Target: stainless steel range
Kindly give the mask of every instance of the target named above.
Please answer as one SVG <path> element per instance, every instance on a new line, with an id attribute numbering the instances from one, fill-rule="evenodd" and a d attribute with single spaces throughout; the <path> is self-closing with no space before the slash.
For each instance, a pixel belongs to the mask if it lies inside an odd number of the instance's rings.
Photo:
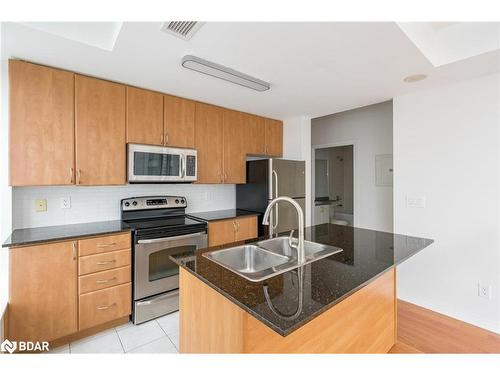
<path id="1" fill-rule="evenodd" d="M 178 266 L 169 259 L 169 255 L 200 249 L 207 246 L 207 226 L 205 222 L 189 218 L 185 214 L 187 203 L 186 198 L 177 196 L 147 196 L 124 199 L 121 202 L 121 219 L 133 229 L 133 311 L 132 315 L 134 324 L 139 324 L 177 310 L 179 305 L 179 273 Z"/>

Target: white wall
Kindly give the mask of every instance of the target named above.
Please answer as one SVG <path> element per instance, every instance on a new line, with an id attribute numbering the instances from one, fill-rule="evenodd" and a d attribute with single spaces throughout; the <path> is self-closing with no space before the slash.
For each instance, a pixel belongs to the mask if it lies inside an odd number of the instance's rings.
<path id="1" fill-rule="evenodd" d="M 188 201 L 187 212 L 199 212 L 217 210 L 230 209 L 235 207 L 235 185 L 222 185 L 151 184 L 145 185 L 108 186 L 104 187 L 19 187 L 13 188 L 12 201 L 15 208 L 13 215 L 13 229 L 68 224 L 97 221 L 120 220 L 120 200 L 128 197 L 159 194 L 164 195 L 176 195 L 185 196 Z M 35 212 L 35 199 L 47 199 L 47 212 Z M 64 197 L 71 197 L 71 209 L 61 209 L 60 199 Z"/>
<path id="2" fill-rule="evenodd" d="M 499 139 L 500 75 L 491 75 L 443 87 L 423 91 L 394 98 L 394 228 L 396 232 L 431 238 L 435 240 L 434 244 L 398 267 L 398 296 L 402 299 L 493 331 L 500 332 L 500 287 L 499 210 L 500 206 L 499 191 L 500 183 Z M 426 208 L 407 208 L 406 196 L 426 198 Z M 478 297 L 478 282 L 492 286 L 492 300 Z"/>
<path id="3" fill-rule="evenodd" d="M 312 148 L 336 146 L 348 144 L 354 144 L 354 225 L 359 227 L 391 232 L 393 228 L 393 196 L 392 187 L 381 187 L 375 185 L 375 155 L 382 154 L 392 154 L 392 101 L 381 103 L 334 114 L 318 118 L 312 120 L 311 133 Z"/>
<path id="4" fill-rule="evenodd" d="M 7 238 L 11 231 L 11 189 L 8 185 L 8 78 L 8 61 L 3 49 L 4 44 L 3 41 L 4 34 L 2 32 L 3 26 L 0 22 L 0 44 L 2 47 L 0 51 L 1 64 L 0 81 L 1 90 L 0 95 L 1 110 L 0 117 L 0 241 L 2 242 Z M 0 248 L 0 318 L 1 318 L 8 300 L 8 250 Z"/>
<path id="5" fill-rule="evenodd" d="M 283 136 L 283 158 L 294 160 L 305 160 L 306 190 L 305 225 L 310 227 L 312 220 L 312 184 L 311 179 L 312 175 L 311 168 L 311 118 L 303 116 L 284 119 Z"/>

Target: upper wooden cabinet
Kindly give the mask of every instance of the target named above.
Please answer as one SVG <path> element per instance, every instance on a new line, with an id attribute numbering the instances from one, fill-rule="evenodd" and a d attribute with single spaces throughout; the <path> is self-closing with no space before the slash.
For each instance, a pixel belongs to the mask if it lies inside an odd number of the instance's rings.
<path id="1" fill-rule="evenodd" d="M 127 89 L 127 101 L 126 110 L 127 114 L 126 119 L 127 123 L 126 127 L 127 131 L 127 142 L 132 143 L 159 145 L 163 145 L 164 135 L 163 114 L 164 110 L 163 99 L 163 94 L 158 93 L 151 91 L 128 86 Z"/>
<path id="2" fill-rule="evenodd" d="M 49 341 L 77 332 L 77 305 L 78 301 L 77 278 L 77 245 L 76 241 L 63 242 L 17 248 L 10 250 L 10 270 L 8 336 L 10 340 L 35 341 Z"/>
<path id="3" fill-rule="evenodd" d="M 246 141 L 245 150 L 247 154 L 254 155 L 266 155 L 265 130 L 265 119 L 259 116 L 244 113 L 243 116 L 243 122 L 245 129 L 245 137 Z"/>
<path id="4" fill-rule="evenodd" d="M 198 161 L 197 165 L 198 169 L 198 176 L 197 183 L 223 183 L 223 110 L 218 107 L 206 104 L 196 103 L 195 120 L 195 146 L 198 152 Z"/>
<path id="5" fill-rule="evenodd" d="M 82 185 L 111 185 L 126 184 L 126 178 L 125 102 L 126 92 L 125 86 L 107 81 L 83 76 L 75 75 L 76 149 L 76 166 L 77 172 L 76 183 Z"/>
<path id="6" fill-rule="evenodd" d="M 283 154 L 283 125 L 282 121 L 265 118 L 265 154 L 268 156 L 274 156 L 281 157 Z"/>
<path id="7" fill-rule="evenodd" d="M 223 182 L 232 184 L 245 183 L 246 181 L 246 157 L 245 146 L 248 140 L 245 125 L 245 114 L 236 111 L 228 110 L 224 110 L 223 125 Z"/>
<path id="8" fill-rule="evenodd" d="M 164 145 L 176 147 L 194 148 L 195 144 L 195 102 L 193 101 L 173 96 L 165 95 L 164 98 Z"/>
<path id="9" fill-rule="evenodd" d="M 9 60 L 10 98 L 10 184 L 14 186 L 31 185 L 65 185 L 74 183 L 74 73 L 37 65 L 17 60 Z"/>

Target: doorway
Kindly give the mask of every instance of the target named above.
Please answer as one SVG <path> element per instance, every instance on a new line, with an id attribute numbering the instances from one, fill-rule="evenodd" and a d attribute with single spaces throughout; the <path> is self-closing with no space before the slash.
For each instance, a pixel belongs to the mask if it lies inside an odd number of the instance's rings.
<path id="1" fill-rule="evenodd" d="M 314 211 L 313 220 L 315 225 L 328 223 L 353 226 L 354 222 L 354 144 L 347 145 L 319 148 L 314 149 Z"/>

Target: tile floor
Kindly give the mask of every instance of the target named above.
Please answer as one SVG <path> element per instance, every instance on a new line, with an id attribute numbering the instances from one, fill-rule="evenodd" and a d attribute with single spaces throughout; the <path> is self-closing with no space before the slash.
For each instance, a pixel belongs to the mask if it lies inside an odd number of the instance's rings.
<path id="1" fill-rule="evenodd" d="M 65 345 L 50 350 L 49 353 L 58 354 L 99 353 L 178 353 L 179 327 L 179 313 L 176 312 L 136 326 L 130 322 L 124 325 L 116 327 Z"/>

